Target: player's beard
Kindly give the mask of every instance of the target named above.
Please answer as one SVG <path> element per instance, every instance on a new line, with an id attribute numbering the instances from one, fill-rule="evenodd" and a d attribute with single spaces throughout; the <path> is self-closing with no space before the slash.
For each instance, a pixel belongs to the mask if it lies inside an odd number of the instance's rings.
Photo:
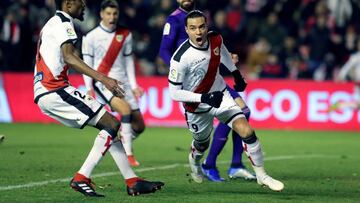
<path id="1" fill-rule="evenodd" d="M 188 12 L 192 11 L 195 7 L 195 2 L 193 1 L 194 2 L 185 3 L 181 3 L 180 6 L 182 9 Z"/>
<path id="2" fill-rule="evenodd" d="M 82 10 L 78 16 L 77 19 L 81 21 L 85 20 L 84 19 L 84 10 Z"/>

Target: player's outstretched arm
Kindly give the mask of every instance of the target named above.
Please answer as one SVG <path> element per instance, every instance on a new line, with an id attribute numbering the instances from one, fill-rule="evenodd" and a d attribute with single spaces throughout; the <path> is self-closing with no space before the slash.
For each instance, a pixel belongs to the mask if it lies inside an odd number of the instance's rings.
<path id="1" fill-rule="evenodd" d="M 238 69 L 232 72 L 232 73 L 235 82 L 234 89 L 239 92 L 243 92 L 245 89 L 247 85 L 247 83 L 245 79 L 243 77 Z"/>
<path id="2" fill-rule="evenodd" d="M 75 49 L 71 42 L 67 43 L 64 43 L 61 47 L 61 48 L 65 63 L 80 73 L 84 74 L 104 84 L 106 88 L 110 90 L 115 96 L 120 97 L 124 97 L 124 90 L 118 85 L 123 84 L 118 81 L 114 79 L 108 77 L 101 73 L 96 71 L 91 68 L 80 59 L 75 53 Z"/>

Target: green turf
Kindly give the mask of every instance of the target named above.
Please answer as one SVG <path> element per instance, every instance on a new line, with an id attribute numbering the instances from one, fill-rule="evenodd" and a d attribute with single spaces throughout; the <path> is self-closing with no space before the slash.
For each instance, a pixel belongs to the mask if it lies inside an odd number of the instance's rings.
<path id="1" fill-rule="evenodd" d="M 151 180 L 161 180 L 166 183 L 165 188 L 154 194 L 132 197 L 127 196 L 124 182 L 110 156 L 106 157 L 95 170 L 93 175 L 103 174 L 107 172 L 113 173 L 106 176 L 92 178 L 98 186 L 104 187 L 96 191 L 107 196 L 102 199 L 93 199 L 84 197 L 79 193 L 72 191 L 68 186 L 68 179 L 79 169 L 91 147 L 97 130 L 89 128 L 79 130 L 65 127 L 61 125 L 21 124 L 0 124 L 0 133 L 6 136 L 4 141 L 0 145 L 0 202 L 80 202 L 84 201 L 99 202 L 193 202 L 307 202 L 360 202 L 360 159 L 359 152 L 360 134 L 347 132 L 303 132 L 281 131 L 256 131 L 261 140 L 266 159 L 265 163 L 268 173 L 281 180 L 285 183 L 285 190 L 280 193 L 273 192 L 266 188 L 262 188 L 254 182 L 248 182 L 241 180 L 229 180 L 224 183 L 214 183 L 206 181 L 202 184 L 197 184 L 189 180 L 187 162 L 188 149 L 191 137 L 186 129 L 180 128 L 148 128 L 142 136 L 134 142 L 135 154 L 141 163 L 140 167 L 136 168 L 138 175 Z M 219 158 L 219 163 L 218 167 L 225 178 L 231 155 L 232 147 L 230 141 Z M 36 186 L 31 184 L 44 181 L 53 181 L 47 184 Z M 8 186 L 18 186 L 20 188 L 4 189 Z M 151 167 L 165 167 L 156 170 Z M 30 183 L 30 187 L 23 186 Z M 61 180 L 56 182 L 51 180 Z"/>

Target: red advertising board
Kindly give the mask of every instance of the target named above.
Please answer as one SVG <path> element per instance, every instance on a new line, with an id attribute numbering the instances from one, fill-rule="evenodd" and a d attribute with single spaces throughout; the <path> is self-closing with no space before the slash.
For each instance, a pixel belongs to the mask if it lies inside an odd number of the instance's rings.
<path id="1" fill-rule="evenodd" d="M 337 130 L 360 131 L 360 116 L 359 111 L 355 110 L 347 109 L 328 113 L 328 106 L 340 100 L 347 101 L 356 100 L 360 95 L 354 95 L 354 86 L 349 83 L 343 83 L 304 81 L 280 80 L 257 80 L 249 81 L 248 87 L 243 95 L 251 111 L 251 118 L 250 123 L 254 128 L 265 129 L 293 129 L 316 130 Z M 38 107 L 33 101 L 33 76 L 29 73 L 3 73 L 0 79 L 0 122 L 53 122 L 55 121 L 42 114 Z M 149 126 L 185 126 L 182 107 L 179 103 L 172 101 L 169 95 L 167 77 L 138 77 L 138 83 L 145 89 L 145 95 L 139 100 L 140 108 L 144 115 L 145 121 Z M 71 84 L 76 87 L 85 91 L 81 75 L 71 75 L 70 80 Z M 232 79 L 227 79 L 228 84 L 232 84 Z"/>

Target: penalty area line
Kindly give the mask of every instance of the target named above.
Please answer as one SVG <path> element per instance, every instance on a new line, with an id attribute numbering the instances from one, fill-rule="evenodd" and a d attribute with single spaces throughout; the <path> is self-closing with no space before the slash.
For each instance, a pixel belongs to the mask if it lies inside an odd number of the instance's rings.
<path id="1" fill-rule="evenodd" d="M 56 179 L 44 181 L 25 183 L 27 184 L 14 185 L 4 186 L 0 186 L 0 191 L 15 190 L 15 189 L 30 188 L 38 186 L 42 186 L 50 184 L 55 183 L 69 182 L 70 181 L 72 177 L 68 177 L 66 178 Z M 313 154 L 315 155 L 294 155 L 280 156 L 268 157 L 263 160 L 267 161 L 286 160 L 294 159 L 309 158 L 319 158 L 334 157 L 336 156 L 332 156 L 317 154 Z M 159 170 L 163 170 L 172 169 L 181 166 L 188 167 L 188 164 L 184 164 L 176 163 L 174 164 L 167 165 L 156 167 L 149 167 L 137 169 L 134 169 L 135 172 L 143 172 Z M 107 172 L 105 173 L 100 173 L 92 175 L 92 178 L 102 177 L 106 177 L 111 176 L 120 175 L 119 172 Z M 224 164 L 229 163 L 228 161 L 219 161 L 218 164 Z"/>

